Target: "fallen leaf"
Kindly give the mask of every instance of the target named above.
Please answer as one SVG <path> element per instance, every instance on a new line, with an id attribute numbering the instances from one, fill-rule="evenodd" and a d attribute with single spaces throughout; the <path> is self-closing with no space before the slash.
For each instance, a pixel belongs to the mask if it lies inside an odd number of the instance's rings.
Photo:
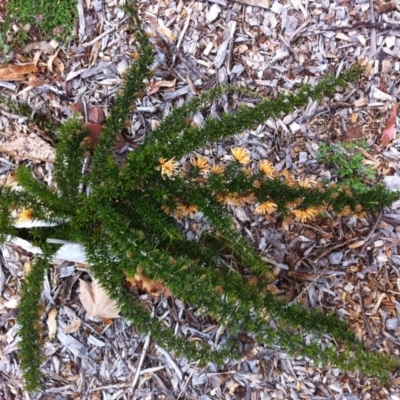
<path id="1" fill-rule="evenodd" d="M 20 160 L 43 161 L 50 162 L 54 162 L 55 158 L 55 150 L 52 146 L 35 134 L 31 133 L 28 135 L 18 132 L 14 132 L 11 136 L 9 141 L 0 144 L 0 152 L 8 154 Z"/>
<path id="2" fill-rule="evenodd" d="M 78 76 L 87 69 L 85 68 L 81 68 L 83 69 L 77 69 L 79 70 L 69 72 L 65 80 L 67 82 L 73 79 Z"/>
<path id="3" fill-rule="evenodd" d="M 34 58 L 33 59 L 33 64 L 37 67 L 40 57 L 43 51 L 42 50 L 38 50 L 35 54 Z"/>
<path id="4" fill-rule="evenodd" d="M 48 318 L 47 323 L 49 331 L 48 332 L 49 339 L 51 340 L 55 338 L 57 331 L 57 319 L 56 321 L 57 313 L 57 309 L 58 308 L 54 307 L 49 311 L 48 316 Z"/>
<path id="5" fill-rule="evenodd" d="M 174 42 L 177 40 L 177 36 L 168 28 L 165 26 L 159 26 L 157 30 L 169 40 L 172 42 Z"/>
<path id="6" fill-rule="evenodd" d="M 78 102 L 71 104 L 69 107 L 72 112 L 83 114 L 84 110 L 82 102 Z"/>
<path id="7" fill-rule="evenodd" d="M 110 298 L 103 288 L 101 288 L 97 280 L 94 279 L 91 284 L 81 279 L 80 280 L 80 291 L 79 298 L 83 306 L 86 311 L 91 317 L 110 318 L 119 318 L 119 310 L 116 301 L 110 299 Z"/>
<path id="8" fill-rule="evenodd" d="M 50 56 L 47 63 L 47 67 L 50 72 L 57 73 L 57 72 L 62 74 L 64 71 L 64 66 L 60 58 L 58 56 L 57 58 L 58 52 L 58 50 L 54 55 Z M 55 68 L 55 70 L 53 70 L 53 65 Z"/>
<path id="9" fill-rule="evenodd" d="M 7 81 L 21 81 L 26 79 L 28 75 L 38 72 L 37 67 L 32 63 L 22 65 L 14 65 L 6 67 L 0 67 L 0 80 Z"/>
<path id="10" fill-rule="evenodd" d="M 80 328 L 82 321 L 80 318 L 73 320 L 70 324 L 66 325 L 63 330 L 65 334 L 70 334 L 76 332 Z"/>
<path id="11" fill-rule="evenodd" d="M 395 137 L 396 131 L 396 117 L 397 113 L 398 103 L 395 103 L 393 107 L 388 121 L 382 133 L 381 138 L 381 143 L 383 146 L 387 146 L 393 139 Z"/>
<path id="12" fill-rule="evenodd" d="M 148 95 L 150 95 L 158 92 L 161 87 L 167 87 L 169 88 L 174 86 L 176 82 L 176 79 L 172 80 L 174 81 L 152 81 L 150 86 L 150 90 L 148 93 Z"/>
<path id="13" fill-rule="evenodd" d="M 91 122 L 86 122 L 85 125 L 86 128 L 95 145 L 97 145 L 103 130 L 103 125 L 97 123 Z"/>
<path id="14" fill-rule="evenodd" d="M 95 123 L 100 124 L 104 123 L 105 119 L 105 116 L 103 110 L 99 107 L 90 107 L 88 111 L 88 120 L 91 122 Z"/>
<path id="15" fill-rule="evenodd" d="M 62 61 L 59 57 L 55 57 L 53 61 L 53 65 L 55 66 L 56 70 L 56 72 L 62 74 L 64 73 L 65 69 L 64 65 Z"/>
<path id="16" fill-rule="evenodd" d="M 133 287 L 138 287 L 140 290 L 145 291 L 157 297 L 162 293 L 163 293 L 165 297 L 169 297 L 173 295 L 168 288 L 161 282 L 156 282 L 145 276 L 139 271 L 135 275 L 134 277 L 126 277 L 126 282 Z"/>
<path id="17" fill-rule="evenodd" d="M 91 122 L 90 123 L 89 121 L 85 123 L 85 126 L 93 143 L 93 146 L 96 147 L 98 143 L 103 130 L 103 125 L 97 123 Z M 127 143 L 127 142 L 124 137 L 120 134 L 119 133 L 118 138 L 118 139 L 114 144 L 115 150 L 119 150 L 124 147 Z"/>

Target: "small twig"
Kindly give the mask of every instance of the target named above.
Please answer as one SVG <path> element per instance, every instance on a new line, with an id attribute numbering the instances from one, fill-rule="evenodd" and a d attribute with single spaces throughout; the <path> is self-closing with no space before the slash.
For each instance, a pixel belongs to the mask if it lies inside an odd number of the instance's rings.
<path id="1" fill-rule="evenodd" d="M 192 9 L 190 8 L 185 8 L 187 11 L 187 17 L 183 28 L 180 34 L 176 47 L 179 48 L 183 39 L 184 36 L 189 26 L 192 12 Z M 175 58 L 175 53 L 174 56 Z"/>
<path id="2" fill-rule="evenodd" d="M 147 352 L 150 343 L 151 333 L 152 332 L 148 332 L 145 341 L 142 351 L 142 352 L 136 371 L 132 384 L 131 388 L 134 389 L 137 383 L 140 373 L 141 367 L 144 361 L 145 356 Z M 151 314 L 151 318 L 154 318 L 155 312 L 155 311 L 154 307 Z"/>
<path id="3" fill-rule="evenodd" d="M 374 233 L 380 222 L 382 217 L 382 211 L 381 211 L 378 216 L 376 221 L 373 227 L 366 238 L 364 240 L 365 242 L 361 250 L 362 253 L 364 253 L 369 243 L 368 243 L 370 239 Z"/>
<path id="4" fill-rule="evenodd" d="M 329 236 L 330 234 L 322 229 L 311 225 L 298 222 L 294 221 L 293 222 L 294 224 L 300 226 L 307 228 L 309 228 L 321 233 Z"/>
<path id="5" fill-rule="evenodd" d="M 324 257 L 330 253 L 334 250 L 338 249 L 347 245 L 359 239 L 357 238 L 352 238 L 342 243 L 338 243 L 338 244 L 332 247 L 329 247 L 328 250 L 327 250 L 320 255 L 314 260 L 312 261 L 315 263 L 319 261 L 320 259 Z"/>
<path id="6" fill-rule="evenodd" d="M 383 30 L 400 30 L 400 25 L 398 24 L 394 24 L 382 22 L 358 22 L 351 25 L 341 26 L 334 26 L 327 28 L 321 29 L 317 29 L 319 30 L 315 33 L 319 33 L 327 31 L 347 31 L 356 29 L 361 28 L 365 28 Z"/>
<path id="7" fill-rule="evenodd" d="M 91 46 L 100 40 L 107 35 L 111 33 L 116 30 L 116 27 L 113 27 L 104 32 L 100 35 L 94 39 L 90 42 L 82 44 L 83 47 L 89 47 Z"/>
<path id="8" fill-rule="evenodd" d="M 290 42 L 296 38 L 309 24 L 311 22 L 311 18 L 308 18 L 301 26 L 297 28 L 295 32 L 289 37 L 288 41 Z"/>
<path id="9" fill-rule="evenodd" d="M 192 10 L 191 8 L 187 9 L 186 7 L 187 13 L 187 17 L 183 28 L 180 34 L 176 47 L 178 50 L 182 42 L 184 36 L 189 26 L 192 12 Z M 174 52 L 172 61 L 171 66 L 172 67 L 175 63 L 176 58 L 177 54 L 178 53 Z"/>
<path id="10" fill-rule="evenodd" d="M 362 295 L 361 290 L 360 284 L 358 282 L 358 292 L 360 300 L 361 311 L 363 316 L 364 322 L 365 325 L 368 331 L 370 338 L 372 339 L 374 336 L 372 332 L 371 328 L 368 322 L 365 312 L 364 304 Z"/>
<path id="11" fill-rule="evenodd" d="M 91 326 L 88 324 L 84 322 L 84 326 L 88 328 L 93 332 L 94 332 L 96 336 L 100 336 L 104 341 L 106 341 L 113 350 L 127 370 L 129 371 L 129 367 L 128 366 L 125 362 L 123 358 L 119 353 L 117 348 L 114 345 L 111 340 L 109 340 L 106 336 L 101 333 L 97 331 Z"/>
<path id="12" fill-rule="evenodd" d="M 167 361 L 172 367 L 175 371 L 178 377 L 179 381 L 183 380 L 183 374 L 179 367 L 176 363 L 172 358 L 170 354 L 165 350 L 157 345 L 155 345 L 156 349 L 165 357 Z"/>
<path id="13" fill-rule="evenodd" d="M 198 366 L 199 362 L 198 360 L 196 364 L 192 370 L 191 374 L 190 375 L 187 379 L 183 388 L 182 388 L 178 397 L 177 400 L 179 400 L 184 392 L 187 386 L 195 371 L 195 368 Z"/>
<path id="14" fill-rule="evenodd" d="M 139 378 L 140 373 L 143 362 L 148 349 L 150 343 L 151 333 L 149 332 L 146 337 L 142 352 L 136 371 L 132 384 L 132 389 L 134 389 L 136 385 Z"/>

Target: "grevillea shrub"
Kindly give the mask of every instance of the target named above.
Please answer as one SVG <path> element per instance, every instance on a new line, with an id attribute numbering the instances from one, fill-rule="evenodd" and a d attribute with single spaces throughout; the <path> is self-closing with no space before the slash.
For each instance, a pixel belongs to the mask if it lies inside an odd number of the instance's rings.
<path id="1" fill-rule="evenodd" d="M 188 101 L 168 114 L 136 150 L 129 153 L 122 166 L 115 162 L 114 144 L 151 75 L 153 52 L 147 37 L 139 27 L 134 6 L 130 4 L 138 55 L 126 76 L 122 91 L 117 97 L 98 144 L 92 151 L 91 163 L 88 174 L 82 174 L 84 161 L 88 151 L 87 131 L 79 120 L 72 118 L 63 123 L 57 138 L 55 171 L 56 190 L 36 180 L 27 167 L 20 167 L 16 174 L 20 188 L 0 187 L 0 230 L 3 238 L 21 235 L 43 250 L 24 280 L 19 308 L 20 342 L 19 354 L 27 391 L 40 388 L 42 355 L 40 343 L 43 335 L 40 320 L 42 282 L 51 258 L 59 246 L 46 242 L 49 237 L 83 244 L 93 274 L 112 299 L 116 300 L 122 315 L 143 333 L 151 332 L 153 339 L 161 346 L 189 359 L 222 363 L 228 358 L 239 356 L 238 333 L 246 332 L 262 345 L 278 345 L 292 355 L 308 357 L 323 365 L 334 365 L 345 371 L 356 371 L 388 380 L 389 371 L 399 363 L 380 353 L 367 351 L 344 322 L 332 315 L 304 308 L 298 304 L 287 304 L 266 290 L 268 283 L 275 279 L 273 269 L 236 229 L 227 204 L 254 204 L 256 214 L 292 215 L 302 221 L 314 217 L 326 210 L 338 213 L 375 213 L 400 197 L 398 193 L 391 193 L 380 185 L 349 188 L 344 185 L 300 183 L 278 175 L 269 160 L 261 161 L 258 168 L 249 169 L 250 156 L 244 148 L 232 149 L 232 160 L 225 165 L 211 164 L 203 157 L 193 156 L 191 164 L 180 165 L 178 161 L 195 150 L 238 133 L 307 104 L 310 98 L 320 100 L 357 78 L 359 71 L 353 68 L 337 77 L 328 75 L 316 85 L 303 85 L 294 93 L 281 93 L 274 99 L 257 98 L 255 106 L 239 106 L 235 112 L 221 113 L 217 118 L 207 117 L 201 125 L 196 125 L 191 118 L 196 111 L 206 114 L 212 102 L 234 93 L 250 95 L 246 89 L 220 85 Z M 134 276 L 139 270 L 150 279 L 163 282 L 174 296 L 208 314 L 226 327 L 226 339 L 214 347 L 207 343 L 189 341 L 151 316 L 143 304 L 131 294 L 125 283 L 126 276 Z M 197 240 L 188 240 L 180 227 L 182 218 L 191 218 L 193 213 L 201 213 L 207 225 Z M 29 210 L 33 218 L 53 222 L 52 226 L 20 230 L 15 227 L 14 210 Z M 222 256 L 229 254 L 236 260 L 234 266 L 227 265 Z M 329 342 L 319 340 L 327 336 L 333 339 Z M 306 342 L 304 333 L 312 333 Z"/>

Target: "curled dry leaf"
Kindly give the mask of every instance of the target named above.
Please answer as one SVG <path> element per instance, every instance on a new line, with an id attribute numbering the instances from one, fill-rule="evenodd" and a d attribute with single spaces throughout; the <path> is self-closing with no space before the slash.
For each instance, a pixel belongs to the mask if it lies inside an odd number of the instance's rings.
<path id="1" fill-rule="evenodd" d="M 55 149 L 49 144 L 34 133 L 28 135 L 18 132 L 14 132 L 11 136 L 9 141 L 0 144 L 0 152 L 8 154 L 20 160 L 45 161 L 54 162 L 55 158 Z"/>
<path id="2" fill-rule="evenodd" d="M 91 317 L 110 318 L 119 318 L 119 310 L 115 301 L 110 299 L 110 298 L 103 288 L 101 288 L 97 280 L 95 279 L 90 283 L 80 279 L 80 291 L 79 298 L 82 304 L 86 311 Z"/>
<path id="3" fill-rule="evenodd" d="M 381 138 L 381 142 L 383 146 L 387 146 L 394 138 L 396 134 L 396 117 L 397 113 L 398 103 L 395 103 L 395 104 L 392 109 L 389 119 L 382 133 Z"/>
<path id="4" fill-rule="evenodd" d="M 63 73 L 65 68 L 63 63 L 59 57 L 57 57 L 58 51 L 57 53 L 49 57 L 47 64 L 47 67 L 50 72 L 57 73 Z"/>

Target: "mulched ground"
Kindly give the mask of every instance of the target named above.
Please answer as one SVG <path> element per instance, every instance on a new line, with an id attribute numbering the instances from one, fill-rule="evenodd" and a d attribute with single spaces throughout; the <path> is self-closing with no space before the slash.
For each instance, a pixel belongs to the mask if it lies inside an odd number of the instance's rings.
<path id="1" fill-rule="evenodd" d="M 374 11 L 368 1 L 333 3 L 326 1 L 258 2 L 259 7 L 249 5 L 251 1 L 229 1 L 224 0 L 176 2 L 139 0 L 141 17 L 156 49 L 155 79 L 151 91 L 142 99 L 126 133 L 127 145 L 121 149 L 121 156 L 141 142 L 165 112 L 199 92 L 219 83 L 244 85 L 272 98 L 281 90 L 295 90 L 300 84 L 317 82 L 327 71 L 336 71 L 359 62 L 366 67 L 365 75 L 347 90 L 321 102 L 312 102 L 304 109 L 265 124 L 225 142 L 196 152 L 222 164 L 229 157 L 231 146 L 243 145 L 250 151 L 254 169 L 260 159 L 269 159 L 280 172 L 289 174 L 295 180 L 319 181 L 335 174 L 329 167 L 314 161 L 320 143 L 366 139 L 369 149 L 364 159 L 377 171 L 376 183 L 390 176 L 399 178 L 400 140 L 395 140 L 386 147 L 380 145 L 380 135 L 399 96 L 400 44 L 397 30 L 380 30 L 363 27 L 340 29 L 356 22 L 381 21 L 396 24 L 400 16 L 394 3 L 376 3 Z M 6 399 L 292 399 L 400 399 L 400 377 L 395 370 L 391 387 L 381 388 L 376 380 L 355 374 L 345 374 L 334 368 L 320 369 L 309 360 L 289 358 L 277 348 L 271 349 L 253 343 L 250 335 L 242 335 L 243 358 L 220 367 L 199 368 L 196 362 L 179 359 L 149 343 L 121 318 L 110 321 L 88 317 L 80 302 L 78 278 L 88 278 L 87 266 L 67 261 L 55 264 L 45 282 L 46 313 L 42 316 L 45 323 L 51 309 L 56 306 L 58 330 L 55 340 L 44 336 L 46 361 L 43 367 L 46 377 L 43 393 L 28 395 L 21 390 L 21 374 L 18 366 L 16 308 L 24 272 L 34 258 L 33 253 L 13 244 L 6 244 L 2 249 L 0 284 L 0 397 Z M 254 216 L 254 205 L 231 208 L 242 232 L 270 263 L 276 266 L 279 276 L 270 286 L 282 298 L 336 313 L 347 319 L 359 337 L 369 348 L 399 356 L 400 315 L 400 227 L 400 205 L 399 201 L 379 214 L 360 218 L 335 216 L 301 223 L 293 219 L 286 221 L 274 216 Z M 120 1 L 90 1 L 80 2 L 76 40 L 66 45 L 40 41 L 14 52 L 11 65 L 37 60 L 38 72 L 27 81 L 0 81 L 1 94 L 30 106 L 34 114 L 61 122 L 73 114 L 69 106 L 78 101 L 101 108 L 107 115 L 122 81 L 122 74 L 131 63 L 135 48 L 129 30 L 127 15 L 118 8 Z M 136 289 L 137 298 L 154 308 L 155 314 L 194 340 L 217 341 L 225 335 L 223 329 L 177 299 L 158 297 Z M 34 134 L 51 146 L 52 139 L 41 126 L 0 105 L 0 143 L 7 143 L 15 132 Z M 4 151 L 0 156 L 0 182 L 12 185 L 14 169 L 21 163 L 27 163 L 38 178 L 52 185 L 52 162 L 19 158 Z M 202 218 L 197 216 L 184 224 L 186 235 L 194 237 Z M 77 319 L 83 321 L 76 332 L 67 335 L 64 328 Z M 228 110 L 233 105 L 223 101 L 219 106 Z M 164 81 L 156 91 L 155 81 Z M 57 65 L 48 61 L 56 58 L 60 61 Z M 197 122 L 204 115 L 195 115 Z"/>

